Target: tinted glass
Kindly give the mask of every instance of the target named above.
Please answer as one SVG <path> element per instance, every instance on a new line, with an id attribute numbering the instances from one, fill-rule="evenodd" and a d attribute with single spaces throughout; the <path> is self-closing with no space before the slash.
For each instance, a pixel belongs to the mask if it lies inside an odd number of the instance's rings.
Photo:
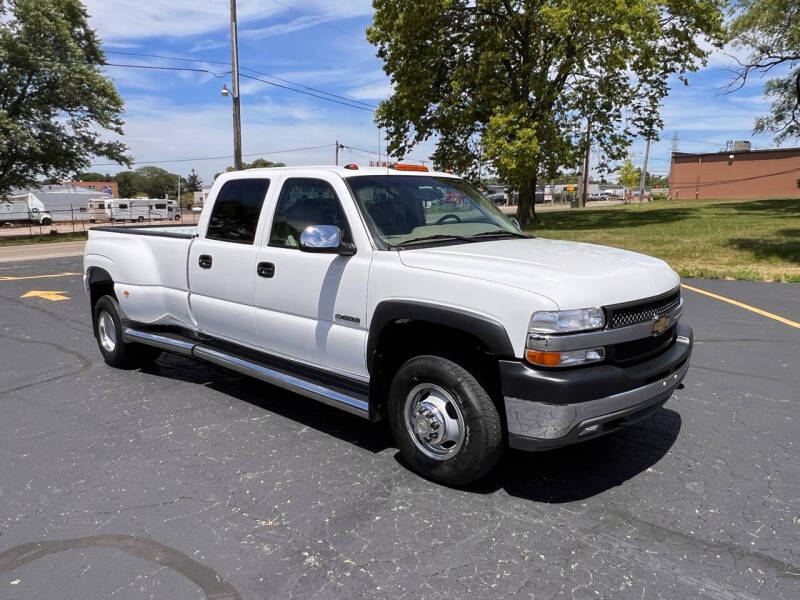
<path id="1" fill-rule="evenodd" d="M 342 232 L 343 241 L 348 242 L 350 238 L 347 221 L 335 192 L 330 184 L 322 180 L 299 178 L 293 178 L 286 181 L 282 189 L 274 217 L 270 239 L 270 245 L 275 246 L 297 248 L 302 231 L 309 225 L 334 225 L 339 227 Z"/>
<path id="2" fill-rule="evenodd" d="M 481 195 L 464 180 L 449 177 L 392 175 L 349 176 L 347 181 L 374 236 L 389 246 L 437 236 L 451 236 L 470 237 L 496 233 L 512 235 L 519 235 L 519 231 L 497 207 Z"/>
<path id="3" fill-rule="evenodd" d="M 158 203 L 160 204 L 155 204 L 155 208 L 158 209 L 165 209 L 167 205 L 163 203 Z"/>
<path id="4" fill-rule="evenodd" d="M 269 180 L 263 179 L 244 179 L 226 182 L 218 193 L 210 219 L 206 235 L 207 238 L 238 243 L 252 244 L 254 240 L 261 208 L 269 185 Z"/>
<path id="5" fill-rule="evenodd" d="M 119 204 L 119 208 L 122 209 L 127 209 L 128 207 L 128 205 L 126 204 Z"/>

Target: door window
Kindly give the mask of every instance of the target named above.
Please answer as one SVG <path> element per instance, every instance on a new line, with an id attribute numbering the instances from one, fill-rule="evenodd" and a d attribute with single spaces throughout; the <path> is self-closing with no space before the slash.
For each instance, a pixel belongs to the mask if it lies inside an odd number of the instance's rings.
<path id="1" fill-rule="evenodd" d="M 230 181 L 224 184 L 218 193 L 210 219 L 205 238 L 251 245 L 254 241 L 259 217 L 264 199 L 269 186 L 269 179 L 243 179 Z"/>
<path id="2" fill-rule="evenodd" d="M 341 229 L 343 242 L 350 242 L 351 238 L 346 218 L 333 188 L 329 183 L 322 180 L 302 178 L 293 178 L 287 180 L 283 185 L 273 221 L 269 244 L 270 246 L 298 248 L 301 233 L 308 225 L 334 225 Z"/>

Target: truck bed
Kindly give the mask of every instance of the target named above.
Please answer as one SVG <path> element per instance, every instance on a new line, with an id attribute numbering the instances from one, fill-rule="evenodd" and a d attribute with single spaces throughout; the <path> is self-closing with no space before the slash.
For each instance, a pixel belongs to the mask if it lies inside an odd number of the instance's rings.
<path id="1" fill-rule="evenodd" d="M 197 227 L 179 225 L 175 226 L 103 226 L 90 228 L 85 254 L 85 261 L 107 270 L 115 285 L 118 300 L 127 317 L 137 321 L 152 324 L 191 326 L 192 322 L 188 301 L 189 289 L 187 274 L 187 261 L 190 248 L 197 235 Z"/>

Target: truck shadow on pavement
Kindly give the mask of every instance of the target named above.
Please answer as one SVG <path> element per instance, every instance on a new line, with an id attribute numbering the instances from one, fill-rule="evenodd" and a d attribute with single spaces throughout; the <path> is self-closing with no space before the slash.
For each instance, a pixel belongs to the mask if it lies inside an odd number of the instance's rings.
<path id="1" fill-rule="evenodd" d="M 543 503 L 563 503 L 584 500 L 618 486 L 652 467 L 664 457 L 677 439 L 682 423 L 679 413 L 663 407 L 652 416 L 626 428 L 599 438 L 551 451 L 536 453 L 509 450 L 495 471 L 470 488 L 477 492 L 490 493 L 502 489 L 512 496 Z"/>
<path id="2" fill-rule="evenodd" d="M 538 502 L 561 503 L 583 500 L 620 485 L 656 464 L 671 448 L 678 436 L 682 422 L 679 413 L 663 407 L 651 417 L 609 435 L 560 449 L 537 453 L 507 450 L 497 467 L 487 476 L 462 490 L 482 494 L 491 494 L 502 489 L 513 496 Z M 208 365 L 173 356 L 162 356 L 153 368 L 145 370 L 150 374 L 199 384 L 321 432 L 374 453 L 395 447 L 386 423 L 372 424 L 336 409 L 259 381 Z M 403 461 L 398 451 L 394 457 L 402 465 Z M 265 393 L 266 388 L 275 393 Z"/>

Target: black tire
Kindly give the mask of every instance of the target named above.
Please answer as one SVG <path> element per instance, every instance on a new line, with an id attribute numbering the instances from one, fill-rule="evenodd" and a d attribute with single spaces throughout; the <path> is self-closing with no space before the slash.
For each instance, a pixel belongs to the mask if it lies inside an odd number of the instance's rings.
<path id="1" fill-rule="evenodd" d="M 410 359 L 402 365 L 395 375 L 390 388 L 388 411 L 389 423 L 393 436 L 403 458 L 415 471 L 428 479 L 448 485 L 464 485 L 479 479 L 494 467 L 502 454 L 504 446 L 502 422 L 496 406 L 489 394 L 477 378 L 458 363 L 440 356 L 424 355 Z M 443 458 L 432 457 L 423 449 L 426 445 L 411 429 L 409 407 L 414 406 L 415 390 L 431 386 L 445 391 L 458 411 L 453 411 L 448 401 L 447 411 L 455 422 L 463 422 L 464 432 L 459 445 L 453 444 L 454 454 Z M 421 399 L 426 398 L 424 390 Z"/>
<path id="2" fill-rule="evenodd" d="M 123 327 L 118 304 L 115 298 L 109 295 L 104 295 L 97 302 L 93 308 L 93 323 L 95 336 L 101 353 L 106 363 L 113 367 L 127 369 L 137 368 L 153 362 L 160 356 L 161 351 L 156 348 L 139 344 L 122 342 Z M 113 346 L 109 342 L 113 336 Z"/>
<path id="3" fill-rule="evenodd" d="M 43 218 L 41 221 L 41 225 L 50 225 L 52 224 L 52 220 L 49 218 Z"/>

